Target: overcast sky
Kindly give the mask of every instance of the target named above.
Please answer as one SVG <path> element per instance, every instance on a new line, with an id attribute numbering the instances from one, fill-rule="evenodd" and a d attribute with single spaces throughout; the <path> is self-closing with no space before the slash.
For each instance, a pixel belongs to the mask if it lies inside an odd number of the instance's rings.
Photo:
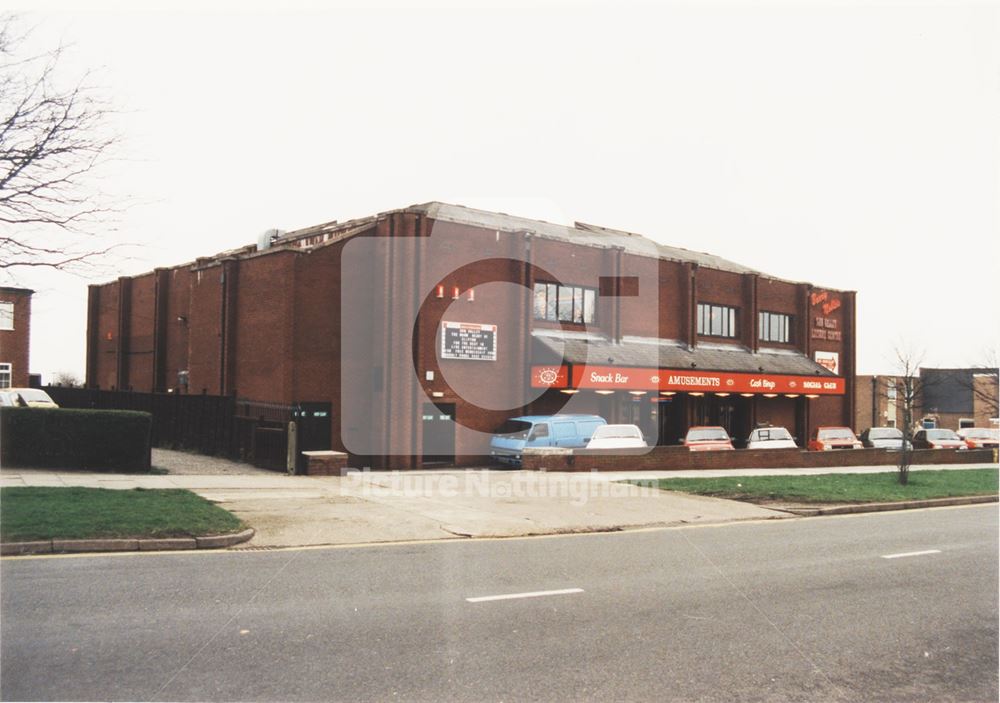
<path id="1" fill-rule="evenodd" d="M 565 223 L 580 220 L 644 234 L 662 243 L 710 252 L 773 275 L 858 292 L 858 361 L 860 373 L 891 373 L 894 345 L 926 350 L 926 365 L 977 365 L 998 345 L 998 269 L 1000 265 L 1000 13 L 996 2 L 809 2 L 790 3 L 574 4 L 491 6 L 391 4 L 337 7 L 326 3 L 252 3 L 169 5 L 137 12 L 127 3 L 43 5 L 23 13 L 38 49 L 68 43 L 68 70 L 87 70 L 118 107 L 123 159 L 108 172 L 103 187 L 135 201 L 108 240 L 140 244 L 97 281 L 18 269 L 15 283 L 38 290 L 33 303 L 32 372 L 84 375 L 87 284 L 138 273 L 251 243 L 268 227 L 292 229 L 437 199 Z"/>

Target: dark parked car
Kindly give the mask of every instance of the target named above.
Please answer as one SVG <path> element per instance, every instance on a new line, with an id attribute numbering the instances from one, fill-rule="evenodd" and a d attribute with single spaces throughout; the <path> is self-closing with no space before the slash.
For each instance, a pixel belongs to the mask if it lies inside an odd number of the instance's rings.
<path id="1" fill-rule="evenodd" d="M 966 442 L 959 437 L 952 429 L 937 429 L 923 429 L 919 430 L 913 435 L 912 442 L 914 448 L 921 449 L 948 449 L 967 450 Z"/>
<path id="2" fill-rule="evenodd" d="M 900 429 L 891 427 L 873 427 L 864 431 L 860 436 L 863 445 L 869 448 L 902 449 L 904 438 L 903 432 Z M 912 447 L 911 443 L 907 442 L 908 448 Z"/>

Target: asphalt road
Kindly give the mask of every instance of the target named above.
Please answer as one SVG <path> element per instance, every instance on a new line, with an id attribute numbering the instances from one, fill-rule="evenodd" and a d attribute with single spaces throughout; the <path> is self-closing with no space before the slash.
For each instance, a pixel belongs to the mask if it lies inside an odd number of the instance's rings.
<path id="1" fill-rule="evenodd" d="M 595 535 L 288 551 L 6 559 L 0 568 L 0 697 L 5 700 L 497 700 L 626 700 L 997 701 L 998 695 L 998 510 L 983 506 Z M 560 593 L 501 599 L 491 597 L 540 592 Z"/>

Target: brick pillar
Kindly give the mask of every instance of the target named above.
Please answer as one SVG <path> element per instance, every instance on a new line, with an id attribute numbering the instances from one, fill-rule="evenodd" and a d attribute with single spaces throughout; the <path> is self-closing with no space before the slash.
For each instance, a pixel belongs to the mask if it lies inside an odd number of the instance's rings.
<path id="1" fill-rule="evenodd" d="M 94 388 L 98 386 L 100 323 L 99 317 L 100 303 L 100 285 L 88 285 L 88 309 L 87 332 L 86 361 L 86 376 L 85 385 L 89 388 Z"/>
<path id="2" fill-rule="evenodd" d="M 131 278 L 121 276 L 118 280 L 119 294 L 119 301 L 117 315 L 117 339 L 116 360 L 117 364 L 116 373 L 116 387 L 120 390 L 127 390 L 129 386 L 130 321 L 131 305 Z"/>

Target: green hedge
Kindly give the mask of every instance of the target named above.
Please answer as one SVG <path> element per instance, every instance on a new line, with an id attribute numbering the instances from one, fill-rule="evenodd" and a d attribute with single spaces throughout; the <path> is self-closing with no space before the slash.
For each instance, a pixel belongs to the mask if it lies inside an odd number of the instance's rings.
<path id="1" fill-rule="evenodd" d="M 106 471 L 132 471 L 143 472 L 150 470 L 152 416 L 148 413 L 131 411 L 111 410 L 33 408 L 3 408 L 0 412 L 0 461 L 4 466 L 70 468 Z"/>

